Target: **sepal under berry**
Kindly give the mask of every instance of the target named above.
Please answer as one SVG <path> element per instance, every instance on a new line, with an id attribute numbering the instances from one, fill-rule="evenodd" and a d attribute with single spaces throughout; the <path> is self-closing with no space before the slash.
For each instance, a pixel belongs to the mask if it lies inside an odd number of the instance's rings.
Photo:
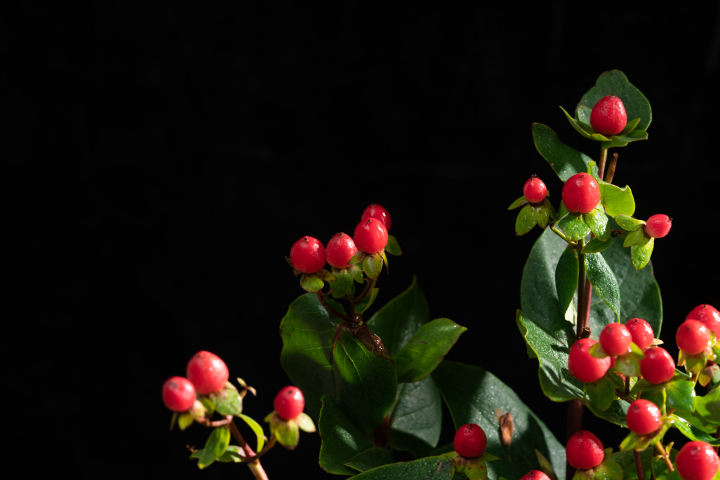
<path id="1" fill-rule="evenodd" d="M 296 277 L 300 275 L 301 274 L 293 265 L 289 257 L 285 256 L 285 258 L 287 262 L 290 266 L 292 268 L 293 272 Z"/>
<path id="2" fill-rule="evenodd" d="M 385 248 L 385 251 L 390 254 L 396 256 L 402 255 L 402 250 L 395 236 L 388 234 L 388 242 Z"/>
<path id="3" fill-rule="evenodd" d="M 610 138 L 596 132 L 590 125 L 575 119 L 566 111 L 561 107 L 560 107 L 567 119 L 571 125 L 579 134 L 585 138 L 600 142 L 605 142 L 610 141 Z M 588 118 L 589 120 L 589 113 Z"/>
<path id="4" fill-rule="evenodd" d="M 527 203 L 520 211 L 516 220 L 515 231 L 517 236 L 521 236 L 529 232 L 537 223 L 534 212 L 533 206 Z"/>
<path id="5" fill-rule="evenodd" d="M 708 364 L 699 372 L 698 379 L 698 383 L 704 387 L 706 387 L 711 384 L 716 384 L 720 383 L 720 366 L 715 363 Z"/>
<path id="6" fill-rule="evenodd" d="M 535 219 L 537 223 L 540 227 L 544 229 L 547 225 L 550 217 L 550 211 L 545 203 L 540 204 L 532 206 Z"/>
<path id="7" fill-rule="evenodd" d="M 329 282 L 333 298 L 343 298 L 353 288 L 353 278 L 346 268 L 340 269 L 333 267 L 332 272 L 335 276 L 337 280 Z"/>
<path id="8" fill-rule="evenodd" d="M 601 202 L 596 206 L 594 210 L 583 215 L 583 221 L 591 230 L 599 240 L 604 241 L 608 240 L 611 235 L 611 229 L 609 225 L 608 218 Z"/>
<path id="9" fill-rule="evenodd" d="M 645 236 L 641 242 L 631 247 L 631 260 L 634 267 L 637 271 L 643 268 L 648 264 L 654 247 L 654 238 Z"/>
<path id="10" fill-rule="evenodd" d="M 355 282 L 362 284 L 364 281 L 363 273 L 361 269 L 355 264 L 351 264 L 347 269 L 348 272 L 351 276 Z"/>
<path id="11" fill-rule="evenodd" d="M 680 350 L 679 357 L 677 366 L 684 366 L 686 371 L 690 373 L 694 376 L 704 369 L 707 363 L 708 357 L 707 359 L 706 351 L 701 352 L 695 355 L 687 355 L 684 351 Z"/>
<path id="12" fill-rule="evenodd" d="M 488 452 L 484 452 L 480 455 L 476 457 L 465 457 L 454 451 L 441 455 L 450 458 L 454 461 L 455 472 L 463 472 L 468 480 L 484 480 L 487 476 L 487 469 L 486 462 L 498 460 L 499 458 L 493 455 Z"/>
<path id="13" fill-rule="evenodd" d="M 271 433 L 282 446 L 290 450 L 294 450 L 299 442 L 299 434 L 300 428 L 296 419 L 286 420 L 282 419 L 274 410 L 270 414 L 265 417 L 264 421 L 270 424 L 269 427 Z"/>
<path id="14" fill-rule="evenodd" d="M 641 375 L 640 366 L 640 362 L 645 356 L 634 343 L 631 343 L 631 351 L 617 357 L 616 356 L 614 368 L 617 372 L 626 376 L 627 377 L 638 377 Z"/>
<path id="15" fill-rule="evenodd" d="M 632 246 L 637 245 L 643 242 L 648 238 L 643 229 L 639 229 L 634 231 L 627 234 L 623 243 L 623 247 L 627 248 Z"/>
<path id="16" fill-rule="evenodd" d="M 635 231 L 642 228 L 646 223 L 645 221 L 633 218 L 631 216 L 622 214 L 616 216 L 615 219 L 619 226 L 624 230 L 630 232 Z"/>
<path id="17" fill-rule="evenodd" d="M 591 232 L 591 228 L 586 224 L 583 218 L 583 214 L 570 212 L 559 220 L 558 226 L 571 240 L 576 241 L 586 236 Z"/>
<path id="18" fill-rule="evenodd" d="M 620 450 L 625 451 L 630 450 L 643 451 L 650 446 L 661 441 L 664 435 L 674 422 L 672 418 L 663 416 L 661 419 L 661 426 L 655 431 L 647 435 L 641 435 L 635 432 L 631 432 L 620 444 Z"/>
<path id="19" fill-rule="evenodd" d="M 190 413 L 193 418 L 198 421 L 203 420 L 208 417 L 214 413 L 214 402 L 208 398 L 203 396 L 198 396 L 194 404 L 191 408 L 188 413 Z"/>
<path id="20" fill-rule="evenodd" d="M 613 381 L 609 378 L 606 372 L 606 376 L 595 382 L 585 384 L 585 393 L 587 400 L 594 407 L 593 409 L 601 412 L 607 410 L 611 405 L 613 401 L 617 398 Z"/>
<path id="21" fill-rule="evenodd" d="M 580 469 L 576 469 L 575 475 L 573 476 L 573 480 L 623 480 L 623 469 L 616 462 L 606 459 L 599 465 L 588 470 Z"/>
<path id="22" fill-rule="evenodd" d="M 215 411 L 221 415 L 239 415 L 242 411 L 242 400 L 236 387 L 229 382 L 227 382 L 224 388 L 217 392 L 210 393 L 206 398 L 210 399 L 213 402 Z"/>
<path id="23" fill-rule="evenodd" d="M 380 274 L 382 270 L 383 263 L 383 256 L 384 252 L 380 252 L 365 256 L 362 262 L 363 271 L 368 278 L 373 279 L 377 278 Z"/>
<path id="24" fill-rule="evenodd" d="M 194 421 L 193 415 L 189 412 L 178 414 L 177 419 L 178 426 L 182 432 L 191 425 Z"/>
<path id="25" fill-rule="evenodd" d="M 320 291 L 324 286 L 324 281 L 315 274 L 302 274 L 300 281 L 300 285 L 306 292 L 310 293 L 314 293 Z"/>
<path id="26" fill-rule="evenodd" d="M 508 210 L 512 210 L 520 207 L 529 203 L 529 202 L 525 196 L 523 195 L 512 203 L 508 208 Z"/>

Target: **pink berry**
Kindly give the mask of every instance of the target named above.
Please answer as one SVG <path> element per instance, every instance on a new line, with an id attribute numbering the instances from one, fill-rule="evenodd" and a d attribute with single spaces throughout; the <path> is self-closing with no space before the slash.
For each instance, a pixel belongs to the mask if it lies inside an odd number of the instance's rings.
<path id="1" fill-rule="evenodd" d="M 456 433 L 453 442 L 453 448 L 459 455 L 472 458 L 481 455 L 485 450 L 487 443 L 487 438 L 483 429 L 475 424 L 467 424 L 460 427 Z"/>
<path id="2" fill-rule="evenodd" d="M 603 377 L 609 368 L 611 362 L 610 357 L 600 358 L 593 357 L 589 352 L 589 348 L 593 345 L 597 343 L 595 340 L 588 338 L 577 340 L 570 350 L 568 362 L 568 368 L 571 374 L 577 379 L 585 383 L 590 383 L 598 380 Z"/>
<path id="3" fill-rule="evenodd" d="M 586 173 L 578 173 L 569 178 L 562 188 L 562 200 L 568 211 L 576 213 L 588 213 L 594 210 L 600 201 L 601 196 L 598 184 L 592 176 Z"/>
<path id="4" fill-rule="evenodd" d="M 221 390 L 226 384 L 229 378 L 229 372 L 225 363 L 216 355 L 210 352 L 204 351 L 199 351 L 192 357 L 187 366 L 186 374 L 188 379 L 192 382 L 196 390 L 199 394 L 206 395 Z"/>
<path id="5" fill-rule="evenodd" d="M 550 480 L 550 479 L 544 472 L 536 470 L 532 470 L 521 477 L 520 480 Z"/>
<path id="6" fill-rule="evenodd" d="M 309 274 L 316 273 L 324 267 L 327 257 L 326 250 L 320 241 L 313 237 L 305 236 L 293 244 L 290 253 L 290 260 L 294 268 L 300 272 Z"/>
<path id="7" fill-rule="evenodd" d="M 274 409 L 279 416 L 285 420 L 290 420 L 294 419 L 303 411 L 305 403 L 303 394 L 296 386 L 286 386 L 277 394 L 274 400 Z"/>
<path id="8" fill-rule="evenodd" d="M 626 422 L 630 430 L 640 435 L 647 435 L 657 430 L 661 425 L 661 413 L 658 407 L 653 403 L 644 399 L 638 399 L 631 404 L 626 415 Z"/>
<path id="9" fill-rule="evenodd" d="M 566 446 L 566 457 L 569 464 L 576 468 L 588 470 L 587 469 L 593 468 L 602 463 L 604 456 L 603 445 L 595 435 L 585 430 L 581 430 L 572 435 Z"/>
<path id="10" fill-rule="evenodd" d="M 665 215 L 661 214 L 657 214 L 652 216 L 648 219 L 644 228 L 648 236 L 655 238 L 660 238 L 664 237 L 668 234 L 670 229 L 672 225 L 672 219 Z"/>
<path id="11" fill-rule="evenodd" d="M 699 321 L 690 319 L 685 321 L 678 329 L 676 335 L 676 343 L 680 349 L 689 355 L 696 355 L 702 352 L 707 347 L 710 336 L 710 331 L 705 324 Z"/>
<path id="12" fill-rule="evenodd" d="M 719 458 L 713 447 L 706 443 L 701 441 L 692 441 L 685 444 L 678 453 L 676 459 L 676 464 L 679 475 L 684 480 L 711 480 L 717 473 L 720 463 Z"/>
<path id="13" fill-rule="evenodd" d="M 632 341 L 631 333 L 625 325 L 617 323 L 613 323 L 607 325 L 600 334 L 599 341 L 603 349 L 608 355 L 615 356 L 623 355 L 628 349 Z"/>
<path id="14" fill-rule="evenodd" d="M 378 204 L 373 203 L 364 210 L 360 220 L 365 220 L 368 218 L 374 218 L 380 220 L 388 231 L 389 231 L 392 223 L 391 216 L 385 208 Z"/>
<path id="15" fill-rule="evenodd" d="M 332 266 L 340 269 L 349 267 L 348 261 L 353 257 L 358 250 L 352 238 L 348 235 L 341 232 L 333 236 L 327 245 L 327 262 Z"/>
<path id="16" fill-rule="evenodd" d="M 608 95 L 599 100 L 595 105 L 592 110 L 590 118 L 590 124 L 595 131 L 603 135 L 615 135 L 621 132 L 625 127 L 627 123 L 627 116 L 624 105 L 619 97 Z"/>
<path id="17" fill-rule="evenodd" d="M 640 361 L 640 365 L 641 373 L 644 379 L 653 384 L 659 384 L 669 380 L 675 375 L 675 364 L 673 359 L 667 351 L 661 347 L 655 346 L 649 348 L 644 351 L 646 357 Z"/>
<path id="18" fill-rule="evenodd" d="M 358 249 L 366 253 L 373 254 L 379 252 L 384 249 L 388 241 L 388 236 L 387 229 L 381 221 L 374 218 L 367 218 L 359 223 L 355 229 L 353 238 L 354 242 Z"/>
<path id="19" fill-rule="evenodd" d="M 186 378 L 178 376 L 174 376 L 165 381 L 162 387 L 162 395 L 163 401 L 167 408 L 175 412 L 186 412 L 192 407 L 196 399 L 196 393 L 195 388 L 191 382 Z"/>
<path id="20" fill-rule="evenodd" d="M 631 333 L 632 340 L 642 351 L 651 346 L 654 339 L 654 333 L 649 323 L 642 319 L 638 318 L 634 318 L 625 323 L 625 325 Z"/>
<path id="21" fill-rule="evenodd" d="M 716 336 L 720 336 L 720 312 L 712 306 L 708 304 L 703 304 L 694 308 L 685 319 L 691 319 L 699 321 L 705 324 L 707 328 L 714 332 Z"/>
<path id="22" fill-rule="evenodd" d="M 535 174 L 530 179 L 525 182 L 523 189 L 523 194 L 527 200 L 531 203 L 540 203 L 546 198 L 547 194 L 547 190 L 546 186 L 543 181 L 539 179 Z"/>

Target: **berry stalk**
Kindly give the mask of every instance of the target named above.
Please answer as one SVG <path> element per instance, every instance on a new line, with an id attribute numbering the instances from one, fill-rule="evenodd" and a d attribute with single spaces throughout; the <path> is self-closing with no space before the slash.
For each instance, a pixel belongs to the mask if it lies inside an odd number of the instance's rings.
<path id="1" fill-rule="evenodd" d="M 246 459 L 246 463 L 257 480 L 268 480 L 268 477 L 255 453 L 245 440 L 235 424 L 232 420 L 229 423 L 230 432 L 238 443 L 245 453 Z"/>

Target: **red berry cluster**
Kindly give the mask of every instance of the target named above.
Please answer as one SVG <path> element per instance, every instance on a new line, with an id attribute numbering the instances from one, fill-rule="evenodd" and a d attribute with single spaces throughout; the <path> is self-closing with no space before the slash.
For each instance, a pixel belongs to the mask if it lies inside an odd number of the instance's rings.
<path id="1" fill-rule="evenodd" d="M 167 408 L 175 412 L 186 412 L 195 404 L 196 394 L 205 395 L 219 391 L 225 386 L 229 378 L 229 371 L 223 360 L 213 353 L 205 351 L 198 351 L 188 363 L 186 370 L 186 378 L 177 376 L 169 378 L 162 386 L 162 398 Z"/>

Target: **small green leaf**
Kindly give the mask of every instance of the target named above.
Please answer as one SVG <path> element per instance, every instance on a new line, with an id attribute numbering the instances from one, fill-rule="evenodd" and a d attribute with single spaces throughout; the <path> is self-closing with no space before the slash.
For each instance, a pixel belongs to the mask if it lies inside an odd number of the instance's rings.
<path id="1" fill-rule="evenodd" d="M 358 250 L 348 262 L 351 265 L 360 263 L 367 255 L 366 253 L 359 250 Z"/>
<path id="2" fill-rule="evenodd" d="M 581 117 L 580 108 L 585 107 L 591 110 L 600 99 L 608 95 L 614 95 L 618 97 L 622 100 L 628 118 L 641 118 L 636 128 L 646 130 L 649 126 L 652 119 L 652 113 L 650 104 L 645 96 L 633 85 L 628 80 L 624 73 L 618 70 L 613 70 L 605 72 L 599 76 L 594 87 L 584 94 L 580 101 L 576 110 L 578 117 Z"/>
<path id="3" fill-rule="evenodd" d="M 716 425 L 720 425 L 720 388 L 714 388 L 704 396 L 700 396 L 696 398 L 696 414 L 701 417 L 705 421 Z"/>
<path id="4" fill-rule="evenodd" d="M 638 229 L 628 234 L 625 239 L 623 243 L 623 247 L 629 247 L 640 244 L 640 243 L 644 242 L 647 237 L 645 233 L 644 229 Z"/>
<path id="5" fill-rule="evenodd" d="M 605 302 L 608 307 L 616 313 L 618 320 L 620 319 L 620 312 L 621 306 L 619 285 L 614 273 L 600 253 L 594 253 L 585 255 L 585 264 L 588 278 L 598 294 Z"/>
<path id="6" fill-rule="evenodd" d="M 604 350 L 599 342 L 594 344 L 589 348 L 588 353 L 590 353 L 593 357 L 603 359 L 601 358 L 606 358 L 608 355 Z"/>
<path id="7" fill-rule="evenodd" d="M 582 249 L 581 253 L 585 254 L 592 253 L 598 253 L 603 251 L 610 247 L 614 238 L 610 237 L 605 241 L 598 238 L 594 238 L 589 241 Z"/>
<path id="8" fill-rule="evenodd" d="M 300 281 L 300 285 L 306 292 L 310 293 L 314 293 L 322 289 L 324 285 L 324 281 L 314 274 L 302 274 Z"/>
<path id="9" fill-rule="evenodd" d="M 368 295 L 367 295 L 358 302 L 355 307 L 357 313 L 361 313 L 368 309 L 374 302 L 379 292 L 379 288 L 373 288 L 372 292 Z"/>
<path id="10" fill-rule="evenodd" d="M 396 256 L 402 255 L 402 250 L 397 241 L 396 237 L 388 233 L 388 242 L 385 247 L 385 251 L 390 254 Z"/>
<path id="11" fill-rule="evenodd" d="M 577 122 L 582 126 L 584 130 L 589 131 L 594 131 L 590 123 L 590 119 L 592 110 L 588 107 L 579 105 L 576 109 L 575 116 Z"/>
<path id="12" fill-rule="evenodd" d="M 442 318 L 434 320 L 420 327 L 409 341 L 397 354 L 394 358 L 398 374 L 398 383 L 410 383 L 418 381 L 430 374 L 456 342 L 460 335 L 467 330 L 451 320 Z"/>
<path id="13" fill-rule="evenodd" d="M 683 418 L 677 416 L 674 414 L 669 416 L 674 420 L 673 425 L 684 435 L 691 440 L 696 441 L 702 441 L 715 447 L 720 446 L 720 439 L 715 438 L 702 430 L 694 426 L 689 422 Z"/>
<path id="14" fill-rule="evenodd" d="M 573 128 L 585 138 L 601 142 L 602 141 L 609 141 L 609 139 L 591 129 L 589 131 L 585 131 L 576 121 L 573 117 L 568 114 L 562 107 L 560 107 L 566 116 L 566 117 Z"/>
<path id="15" fill-rule="evenodd" d="M 379 252 L 371 255 L 367 255 L 362 262 L 363 270 L 368 278 L 374 279 L 378 277 L 381 272 L 383 263 L 382 256 Z"/>
<path id="16" fill-rule="evenodd" d="M 332 271 L 337 280 L 329 282 L 330 287 L 332 290 L 332 296 L 335 298 L 342 298 L 349 292 L 353 285 L 353 278 L 347 270 L 346 268 L 340 269 L 333 267 Z"/>
<path id="17" fill-rule="evenodd" d="M 196 402 L 199 401 L 201 405 L 200 411 L 202 411 L 204 415 L 200 417 L 205 416 L 209 418 L 215 411 L 215 397 L 210 397 L 203 395 L 198 395 Z M 192 414 L 193 409 L 191 409 Z"/>
<path id="18" fill-rule="evenodd" d="M 631 190 L 629 186 L 622 188 L 615 185 L 602 182 L 601 188 L 602 192 L 602 203 L 605 208 L 607 215 L 614 217 L 621 215 L 632 215 L 635 210 L 635 201 Z"/>
<path id="19" fill-rule="evenodd" d="M 363 451 L 344 464 L 344 465 L 359 471 L 361 473 L 388 463 L 388 451 L 383 448 L 378 447 Z"/>
<path id="20" fill-rule="evenodd" d="M 207 441 L 203 449 L 203 452 L 199 458 L 198 467 L 202 469 L 208 466 L 224 453 L 230 441 L 230 430 L 225 426 L 214 429 Z"/>
<path id="21" fill-rule="evenodd" d="M 375 468 L 362 473 L 352 478 L 359 480 L 415 480 L 419 479 L 432 480 L 451 480 L 455 472 L 453 461 L 446 457 L 438 456 L 436 457 L 429 457 L 407 462 L 400 462 Z"/>
<path id="22" fill-rule="evenodd" d="M 649 262 L 654 246 L 654 238 L 645 236 L 642 242 L 632 246 L 631 249 L 631 257 L 633 266 L 637 270 L 644 268 Z"/>
<path id="23" fill-rule="evenodd" d="M 567 310 L 568 306 L 572 303 L 577 288 L 579 271 L 579 264 L 577 251 L 569 245 L 563 252 L 557 264 L 555 271 L 555 285 L 558 297 L 558 306 L 560 310 Z"/>
<path id="24" fill-rule="evenodd" d="M 621 147 L 625 146 L 629 143 L 640 140 L 646 140 L 648 137 L 648 133 L 644 130 L 635 130 L 625 135 L 618 135 L 612 136 L 610 141 L 601 143 L 601 148 L 606 149 L 616 147 Z"/>
<path id="25" fill-rule="evenodd" d="M 518 208 L 523 205 L 529 203 L 525 196 L 521 196 L 508 207 L 508 210 L 512 210 Z"/>
<path id="26" fill-rule="evenodd" d="M 517 217 L 515 227 L 515 231 L 517 236 L 523 235 L 529 232 L 537 223 L 534 213 L 534 209 L 531 205 L 527 204 L 520 211 Z"/>
<path id="27" fill-rule="evenodd" d="M 626 135 L 633 131 L 636 128 L 640 121 L 639 117 L 632 120 L 628 121 L 625 128 L 621 131 L 619 135 L 622 136 Z"/>
<path id="28" fill-rule="evenodd" d="M 478 457 L 479 458 L 468 459 L 463 470 L 463 472 L 468 480 L 485 480 L 488 472 L 486 462 Z"/>
<path id="29" fill-rule="evenodd" d="M 559 217 L 554 208 L 552 204 L 548 198 L 543 199 L 543 203 L 548 210 L 550 217 L 554 220 L 552 221 L 557 221 Z"/>
<path id="30" fill-rule="evenodd" d="M 583 219 L 583 214 L 572 212 L 561 218 L 557 225 L 571 240 L 576 241 L 588 235 L 591 231 L 590 227 L 585 222 Z"/>
<path id="31" fill-rule="evenodd" d="M 630 215 L 620 214 L 615 216 L 615 220 L 621 228 L 629 232 L 638 230 L 646 224 L 645 221 L 632 218 Z"/>
<path id="32" fill-rule="evenodd" d="M 300 429 L 306 432 L 311 433 L 316 431 L 316 427 L 311 417 L 302 411 L 295 420 L 295 421 Z"/>
<path id="33" fill-rule="evenodd" d="M 699 354 L 690 356 L 685 356 L 685 367 L 686 371 L 694 374 L 699 372 L 705 368 L 707 361 L 704 351 Z"/>
<path id="34" fill-rule="evenodd" d="M 634 450 L 624 451 L 620 450 L 611 455 L 610 460 L 618 464 L 623 470 L 624 480 L 637 480 L 638 476 L 637 469 L 635 462 Z M 647 449 L 640 453 L 641 461 L 644 473 L 644 477 L 646 480 L 650 479 L 651 473 L 651 461 L 653 457 L 653 449 Z"/>
<path id="35" fill-rule="evenodd" d="M 648 435 L 643 436 L 636 433 L 632 432 L 621 442 L 620 447 L 621 450 L 628 450 L 633 449 L 637 451 L 642 452 L 650 446 L 658 442 L 661 442 L 663 437 L 667 431 L 672 425 L 673 421 L 667 417 L 663 417 L 661 427 Z"/>
<path id="36" fill-rule="evenodd" d="M 324 281 L 329 282 L 333 282 L 337 280 L 334 274 L 329 271 L 328 270 L 323 268 L 317 272 L 316 273 L 317 276 Z"/>
<path id="37" fill-rule="evenodd" d="M 586 155 L 566 145 L 560 141 L 557 135 L 551 128 L 539 123 L 533 123 L 532 128 L 533 139 L 536 148 L 541 155 L 550 165 L 561 180 L 565 182 L 572 176 L 578 173 L 587 172 L 587 165 L 592 159 Z"/>
<path id="38" fill-rule="evenodd" d="M 600 411 L 604 411 L 608 409 L 616 398 L 615 391 L 615 387 L 612 381 L 607 378 L 602 378 L 601 380 L 586 385 L 586 391 L 588 399 L 595 409 Z"/>
<path id="39" fill-rule="evenodd" d="M 233 388 L 234 389 L 225 388 L 214 394 L 210 394 L 215 397 L 215 405 L 217 413 L 221 415 L 238 415 L 242 410 L 242 400 L 237 390 Z"/>
<path id="40" fill-rule="evenodd" d="M 665 383 L 665 388 L 667 399 L 667 407 L 670 408 L 684 410 L 689 412 L 693 412 L 695 408 L 695 394 L 694 385 L 692 381 L 680 379 L 675 379 Z"/>
<path id="41" fill-rule="evenodd" d="M 544 229 L 547 225 L 550 213 L 545 204 L 542 204 L 537 206 L 533 206 L 533 211 L 535 219 L 540 227 Z"/>
<path id="42" fill-rule="evenodd" d="M 356 265 L 351 264 L 346 270 L 352 277 L 354 281 L 360 284 L 362 284 L 364 281 L 362 270 Z"/>
<path id="43" fill-rule="evenodd" d="M 186 413 L 181 413 L 178 418 L 178 425 L 181 431 L 184 430 L 193 423 L 194 420 L 192 414 L 188 413 L 190 412 L 184 412 Z"/>
<path id="44" fill-rule="evenodd" d="M 255 434 L 257 438 L 257 445 L 256 452 L 260 452 L 264 445 L 266 438 L 262 428 L 255 420 L 250 417 L 243 414 L 237 415 L 242 419 L 248 424 Z"/>
<path id="45" fill-rule="evenodd" d="M 583 214 L 583 220 L 590 228 L 597 238 L 602 241 L 605 241 L 609 239 L 611 234 L 611 230 L 608 224 L 608 219 L 603 209 L 602 204 L 598 204 L 598 206 L 592 211 L 586 214 Z"/>
<path id="46" fill-rule="evenodd" d="M 233 445 L 229 445 L 224 453 L 219 457 L 215 460 L 223 463 L 227 463 L 231 462 L 236 463 L 240 463 L 244 461 L 245 457 L 244 452 L 239 446 Z"/>

